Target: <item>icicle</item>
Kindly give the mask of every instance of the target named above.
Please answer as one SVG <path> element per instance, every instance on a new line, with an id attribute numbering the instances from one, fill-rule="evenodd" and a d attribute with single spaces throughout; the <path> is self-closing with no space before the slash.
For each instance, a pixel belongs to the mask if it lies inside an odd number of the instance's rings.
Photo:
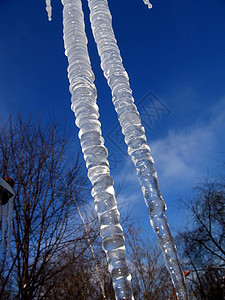
<path id="1" fill-rule="evenodd" d="M 51 0 L 46 0 L 46 10 L 48 14 L 48 20 L 51 21 L 52 19 L 52 11 Z"/>
<path id="2" fill-rule="evenodd" d="M 117 112 L 122 131 L 125 136 L 125 141 L 128 147 L 128 152 L 132 159 L 135 166 L 146 204 L 149 210 L 150 214 L 151 225 L 158 236 L 158 241 L 163 251 L 166 264 L 176 289 L 178 299 L 188 299 L 185 281 L 172 235 L 165 214 L 166 206 L 159 189 L 157 174 L 154 167 L 154 162 L 150 153 L 150 149 L 146 142 L 145 131 L 141 123 L 140 116 L 135 105 L 129 83 L 129 78 L 123 66 L 122 61 L 112 27 L 111 15 L 108 6 L 107 0 L 88 0 L 90 11 L 90 17 L 93 34 L 96 42 L 101 60 L 101 66 L 108 83 L 112 91 L 112 95 L 113 103 Z"/>
<path id="3" fill-rule="evenodd" d="M 150 0 L 143 0 L 143 1 L 147 6 L 148 4 L 148 8 L 151 9 L 152 8 L 152 4 L 148 1 Z"/>
<path id="4" fill-rule="evenodd" d="M 117 206 L 113 185 L 113 181 L 110 174 L 107 150 L 104 145 L 104 140 L 102 136 L 97 103 L 96 102 L 97 95 L 96 88 L 94 84 L 94 75 L 91 68 L 87 47 L 87 38 L 85 32 L 84 18 L 80 0 L 62 0 L 63 8 L 64 41 L 65 49 L 65 53 L 68 58 L 69 65 L 68 68 L 68 75 L 70 83 L 70 91 L 72 95 L 72 103 L 71 108 L 74 112 L 76 117 L 76 124 L 79 128 L 79 136 L 88 172 L 88 176 L 93 186 L 92 195 L 94 197 L 95 207 L 100 223 L 100 231 L 103 242 L 102 241 L 103 248 L 106 253 L 108 262 L 109 270 L 111 272 L 115 294 L 117 299 L 133 299 L 131 285 L 131 276 L 128 269 L 125 257 L 125 250 L 123 230 L 120 224 L 120 217 Z"/>

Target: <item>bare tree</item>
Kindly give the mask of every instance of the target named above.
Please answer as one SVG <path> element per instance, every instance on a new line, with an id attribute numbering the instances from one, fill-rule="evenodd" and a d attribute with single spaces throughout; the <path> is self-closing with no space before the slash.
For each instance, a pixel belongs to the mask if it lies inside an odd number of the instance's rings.
<path id="1" fill-rule="evenodd" d="M 59 300 L 67 299 L 90 300 L 94 299 L 99 300 L 108 299 L 115 300 L 114 291 L 112 285 L 111 275 L 108 271 L 105 254 L 101 247 L 102 242 L 99 233 L 99 224 L 95 214 L 89 212 L 89 216 L 86 215 L 87 205 L 81 205 L 77 208 L 82 214 L 81 218 L 82 222 L 79 233 L 80 237 L 79 243 L 74 246 L 65 248 L 56 256 L 49 261 L 49 267 L 57 262 L 57 265 L 60 271 L 50 282 L 44 283 L 43 287 L 43 291 L 49 291 L 47 295 L 43 294 L 44 298 L 42 299 L 55 299 Z"/>
<path id="2" fill-rule="evenodd" d="M 94 299 L 99 300 L 114 300 L 115 298 L 111 277 L 108 271 L 105 256 L 101 246 L 101 240 L 99 236 L 99 230 L 97 221 L 94 214 L 88 222 L 85 217 L 85 226 L 83 226 L 84 233 L 80 232 L 82 238 L 79 244 L 72 248 L 65 249 L 60 255 L 53 258 L 53 264 L 58 260 L 58 267 L 61 271 L 53 278 L 52 282 L 43 285 L 43 291 L 49 291 L 47 295 L 42 299 L 55 299 L 60 300 L 67 299 L 90 300 Z M 132 280 L 135 299 L 174 299 L 174 292 L 170 277 L 168 272 L 164 265 L 161 255 L 160 249 L 156 246 L 147 241 L 142 240 L 138 230 L 130 225 L 126 237 L 128 263 L 132 272 Z M 51 260 L 48 265 L 51 266 Z"/>
<path id="3" fill-rule="evenodd" d="M 161 250 L 155 245 L 147 240 L 144 240 L 141 238 L 140 229 L 136 229 L 134 226 L 130 226 L 126 235 L 127 245 L 128 261 L 130 265 L 132 276 L 132 282 L 134 293 L 135 299 L 169 299 L 169 295 L 173 295 L 173 286 L 168 272 L 166 268 L 163 263 Z"/>
<path id="4" fill-rule="evenodd" d="M 0 299 L 7 299 L 84 299 L 111 300 L 115 299 L 111 278 L 107 266 L 99 235 L 99 228 L 96 215 L 89 214 L 87 218 L 85 200 L 87 196 L 85 190 L 88 186 L 84 177 L 78 154 L 74 162 L 70 160 L 70 142 L 64 126 L 58 126 L 55 120 L 45 126 L 31 121 L 23 121 L 22 117 L 18 116 L 15 121 L 11 117 L 6 124 L 2 124 L 0 130 L 0 170 L 2 177 L 9 176 L 15 180 L 15 194 L 12 240 L 10 252 L 4 251 L 0 262 Z M 173 287 L 168 273 L 161 260 L 161 252 L 158 247 L 141 238 L 134 226 L 130 226 L 126 236 L 128 261 L 132 272 L 134 292 L 136 299 L 172 299 L 173 293 Z M 129 219 L 129 214 L 125 220 L 128 227 Z M 224 219 L 216 214 L 221 223 Z"/>
<path id="5" fill-rule="evenodd" d="M 179 234 L 177 238 L 177 243 L 183 259 L 183 263 L 186 267 L 186 268 L 191 270 L 191 276 L 188 277 L 189 285 L 192 295 L 198 299 L 221 299 L 221 300 L 225 298 L 225 221 L 225 189 L 224 178 L 217 178 L 217 180 L 206 180 L 199 186 L 195 190 L 196 196 L 187 203 L 185 205 L 189 212 L 189 223 L 185 231 Z"/>
<path id="6" fill-rule="evenodd" d="M 69 157 L 69 148 L 70 142 L 64 126 L 60 128 L 55 119 L 45 126 L 40 123 L 33 123 L 29 120 L 25 122 L 19 114 L 14 122 L 12 116 L 6 124 L 1 124 L 0 133 L 0 171 L 3 177 L 8 176 L 12 177 L 16 183 L 14 189 L 16 194 L 14 204 L 13 227 L 11 247 L 11 253 L 2 253 L 1 268 L 1 298 L 8 291 L 17 299 L 37 299 L 41 298 L 43 284 L 51 280 L 60 270 L 52 258 L 57 256 L 61 251 L 78 242 L 75 235 L 80 229 L 80 224 L 76 226 L 76 215 L 77 209 L 73 200 L 75 196 L 78 204 L 86 183 L 85 177 L 83 174 L 78 154 L 73 162 Z M 49 267 L 48 261 L 51 261 L 51 267 Z"/>

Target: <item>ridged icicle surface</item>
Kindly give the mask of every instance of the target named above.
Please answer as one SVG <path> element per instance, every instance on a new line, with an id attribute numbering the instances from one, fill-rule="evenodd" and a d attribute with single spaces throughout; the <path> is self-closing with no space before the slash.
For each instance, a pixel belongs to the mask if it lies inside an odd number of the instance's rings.
<path id="1" fill-rule="evenodd" d="M 124 237 L 122 228 L 120 224 L 120 217 L 117 206 L 113 185 L 113 181 L 110 175 L 107 150 L 104 145 L 104 140 L 102 136 L 97 103 L 96 102 L 97 95 L 96 88 L 94 84 L 94 75 L 91 68 L 87 47 L 87 40 L 85 32 L 84 18 L 80 0 L 62 0 L 63 6 L 64 43 L 65 47 L 65 53 L 68 58 L 69 65 L 68 68 L 68 75 L 70 83 L 70 91 L 72 95 L 72 103 L 71 107 L 75 114 L 76 118 L 76 124 L 79 128 L 79 136 L 82 149 L 88 172 L 88 176 L 92 184 L 92 194 L 100 223 L 100 231 L 103 242 L 103 248 L 107 255 L 109 270 L 111 272 L 115 294 L 117 299 L 133 299 L 131 285 L 131 276 L 128 269 L 125 257 Z"/>
<path id="2" fill-rule="evenodd" d="M 181 268 L 173 238 L 166 217 L 165 212 L 166 206 L 159 189 L 157 174 L 154 167 L 153 159 L 150 153 L 150 149 L 146 142 L 145 131 L 141 123 L 140 116 L 134 103 L 129 83 L 129 78 L 123 66 L 122 61 L 112 27 L 112 20 L 107 0 L 88 0 L 90 11 L 90 17 L 92 29 L 101 60 L 101 66 L 108 83 L 112 91 L 112 97 L 115 108 L 118 114 L 118 118 L 128 147 L 128 152 L 135 166 L 146 204 L 150 213 L 150 221 L 152 226 L 158 237 L 158 241 L 163 251 L 166 264 L 176 289 L 178 299 L 188 299 L 184 276 Z"/>

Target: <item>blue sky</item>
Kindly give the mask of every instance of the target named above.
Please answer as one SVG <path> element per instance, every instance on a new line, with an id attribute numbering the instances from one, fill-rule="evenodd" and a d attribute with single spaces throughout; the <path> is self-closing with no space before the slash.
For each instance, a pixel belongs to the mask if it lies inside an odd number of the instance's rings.
<path id="1" fill-rule="evenodd" d="M 167 215 L 171 226 L 175 229 L 180 228 L 184 223 L 184 216 L 178 200 L 182 198 L 188 199 L 192 193 L 192 188 L 208 175 L 213 176 L 222 172 L 218 165 L 224 160 L 225 130 L 225 19 L 225 0 L 210 1 L 206 0 L 173 1 L 159 0 L 152 1 L 153 9 L 149 10 L 142 0 L 109 0 L 109 5 L 112 13 L 114 29 L 125 67 L 128 73 L 135 100 L 145 124 L 148 141 L 151 148 L 159 178 L 160 187 L 168 207 Z M 60 0 L 52 0 L 53 12 L 53 20 L 48 22 L 44 0 L 0 0 L 0 119 L 6 120 L 10 111 L 14 112 L 21 111 L 26 117 L 30 114 L 46 119 L 55 112 L 59 120 L 67 120 L 69 126 L 74 129 L 74 150 L 79 148 L 77 130 L 74 125 L 74 117 L 70 107 L 70 94 L 68 90 L 67 66 L 62 37 L 62 6 Z M 119 134 L 117 117 L 111 102 L 111 94 L 100 68 L 100 63 L 95 44 L 93 40 L 88 19 L 88 11 L 86 1 L 82 1 L 84 7 L 91 60 L 95 74 L 103 133 L 109 151 L 113 177 L 116 187 L 125 178 L 124 186 L 118 198 L 119 203 L 129 200 L 129 208 L 133 208 L 132 215 L 137 218 L 144 229 L 149 228 L 148 214 L 137 181 L 134 169 L 129 159 L 124 153 L 126 149 Z"/>

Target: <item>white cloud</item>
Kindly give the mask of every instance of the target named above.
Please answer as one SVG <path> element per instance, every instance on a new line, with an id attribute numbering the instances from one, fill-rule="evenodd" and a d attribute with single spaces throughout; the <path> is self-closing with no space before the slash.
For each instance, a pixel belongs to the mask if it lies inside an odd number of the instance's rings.
<path id="1" fill-rule="evenodd" d="M 159 178 L 159 182 L 163 195 L 173 193 L 182 195 L 187 191 L 191 192 L 195 185 L 197 185 L 202 179 L 208 175 L 215 175 L 218 170 L 218 164 L 217 157 L 223 159 L 225 146 L 225 99 L 217 104 L 211 112 L 210 117 L 204 121 L 196 121 L 196 123 L 189 126 L 184 129 L 175 128 L 169 131 L 165 137 L 154 141 L 150 143 L 152 154 L 155 161 L 155 165 Z M 126 196 L 129 188 L 129 194 L 140 189 L 135 170 L 128 156 L 125 165 L 114 177 L 116 183 L 121 182 L 125 179 L 125 185 L 122 194 L 125 192 Z M 133 203 L 138 200 L 133 195 Z"/>
<path id="2" fill-rule="evenodd" d="M 165 138 L 157 140 L 151 143 L 152 154 L 155 159 L 155 163 L 160 179 L 160 183 L 163 183 L 164 188 L 168 188 L 171 184 L 176 185 L 179 189 L 192 186 L 198 183 L 201 178 L 207 175 L 208 170 L 212 171 L 213 166 L 216 162 L 215 158 L 224 151 L 225 139 L 225 101 L 221 101 L 218 105 L 215 106 L 211 113 L 211 117 L 205 122 L 198 122 L 182 130 L 178 128 L 170 130 Z"/>
<path id="3" fill-rule="evenodd" d="M 168 208 L 167 215 L 171 227 L 177 228 L 181 224 L 184 217 L 184 213 L 180 213 L 178 199 L 181 198 L 185 200 L 191 196 L 193 189 L 202 179 L 208 175 L 215 175 L 220 172 L 217 159 L 220 155 L 221 160 L 224 159 L 225 139 L 225 99 L 214 106 L 208 119 L 204 119 L 205 115 L 201 114 L 202 120 L 188 126 L 184 129 L 176 128 L 170 129 L 165 137 L 151 142 L 150 144 L 155 163 L 155 167 L 158 173 L 160 189 Z M 136 220 L 139 220 L 144 232 L 151 232 L 148 218 L 148 214 L 137 178 L 136 172 L 130 158 L 128 156 L 123 165 L 116 169 L 113 175 L 115 182 L 115 186 L 124 181 L 124 185 L 117 198 L 119 206 L 126 216 L 126 211 L 132 210 L 131 216 Z"/>

